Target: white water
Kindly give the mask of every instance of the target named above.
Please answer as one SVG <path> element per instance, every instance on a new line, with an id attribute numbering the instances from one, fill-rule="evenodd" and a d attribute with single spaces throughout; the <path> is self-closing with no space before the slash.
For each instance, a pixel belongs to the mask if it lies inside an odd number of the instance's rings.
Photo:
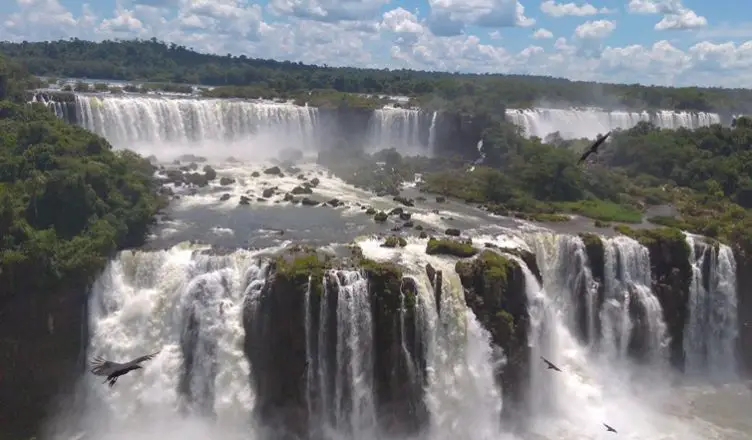
<path id="1" fill-rule="evenodd" d="M 345 438 L 356 434 L 365 438 L 375 438 L 377 425 L 373 389 L 373 354 L 372 325 L 368 281 L 357 271 L 339 271 L 342 277 L 338 277 L 336 270 L 330 273 L 331 279 L 336 279 L 337 287 L 335 292 L 330 292 L 327 282 L 323 281 L 323 299 L 335 295 L 337 303 L 335 359 L 329 359 L 327 346 L 329 310 L 327 301 L 322 300 L 318 311 L 319 321 L 319 330 L 316 335 L 308 334 L 309 344 L 317 344 L 316 358 L 312 346 L 308 347 L 308 388 L 309 409 L 316 393 L 321 393 L 319 413 L 313 416 L 328 438 Z M 310 288 L 306 300 L 306 319 L 310 320 Z M 334 371 L 334 384 L 329 383 L 329 373 Z M 306 321 L 306 330 L 311 331 L 310 321 Z"/>
<path id="2" fill-rule="evenodd" d="M 633 127 L 641 121 L 650 121 L 660 128 L 673 129 L 683 128 L 693 129 L 720 123 L 720 116 L 714 113 L 696 112 L 679 112 L 664 110 L 653 112 L 606 111 L 594 108 L 590 109 L 568 109 L 534 108 L 532 109 L 506 109 L 506 116 L 510 121 L 523 128 L 528 137 L 536 136 L 544 140 L 547 135 L 557 132 L 565 139 L 593 138 L 598 134 L 604 134 L 609 131 L 619 128 L 626 129 Z"/>
<path id="3" fill-rule="evenodd" d="M 604 344 L 609 356 L 624 359 L 632 336 L 636 326 L 641 326 L 646 336 L 644 349 L 650 359 L 662 367 L 667 358 L 668 335 L 661 304 L 651 290 L 651 278 L 650 257 L 648 249 L 633 239 L 625 236 L 618 236 L 604 241 L 605 267 L 605 306 L 601 316 L 604 332 Z M 630 314 L 630 307 L 642 307 L 644 315 L 644 322 L 634 322 Z M 631 303 L 637 300 L 637 304 Z"/>
<path id="4" fill-rule="evenodd" d="M 430 127 L 429 128 L 429 138 L 428 144 L 430 152 L 434 153 L 436 145 L 436 125 L 438 117 L 438 112 L 434 111 L 432 114 Z"/>
<path id="5" fill-rule="evenodd" d="M 203 154 L 219 149 L 223 158 L 231 154 L 239 158 L 274 157 L 280 149 L 291 148 L 306 151 L 316 151 L 316 123 L 318 112 L 317 108 L 261 101 L 256 102 L 222 99 L 168 98 L 153 97 L 76 95 L 77 119 L 82 126 L 105 137 L 115 148 L 128 148 L 147 153 L 165 154 L 165 149 L 183 149 L 178 154 L 184 153 L 186 148 L 200 149 Z M 152 151 L 154 145 L 159 145 L 159 151 Z"/>
<path id="6" fill-rule="evenodd" d="M 496 382 L 494 372 L 504 361 L 503 354 L 491 346 L 489 333 L 481 327 L 472 311 L 467 307 L 459 278 L 455 272 L 453 259 L 425 255 L 425 240 L 409 239 L 407 247 L 397 250 L 380 247 L 381 240 L 366 240 L 358 242 L 368 259 L 395 261 L 403 265 L 418 284 L 420 293 L 420 312 L 428 331 L 427 357 L 428 383 L 426 398 L 431 415 L 429 431 L 429 438 L 437 440 L 497 440 L 504 437 L 500 421 L 502 408 L 501 392 Z M 441 313 L 438 315 L 431 282 L 425 272 L 426 262 L 443 273 L 441 304 Z"/>
<path id="7" fill-rule="evenodd" d="M 532 433 L 549 440 L 574 440 L 608 438 L 602 423 L 607 423 L 617 429 L 621 438 L 659 440 L 741 438 L 729 433 L 721 436 L 717 430 L 695 417 L 686 416 L 682 406 L 675 403 L 680 392 L 669 389 L 670 378 L 663 369 L 657 368 L 654 374 L 634 375 L 635 369 L 619 357 L 601 355 L 596 347 L 589 347 L 575 338 L 570 328 L 570 312 L 576 308 L 569 302 L 573 277 L 584 277 L 566 257 L 567 253 L 577 260 L 578 238 L 539 234 L 530 237 L 531 246 L 536 250 L 545 288 L 541 288 L 532 274 L 524 270 L 528 290 L 532 325 L 530 339 L 533 355 L 530 374 L 533 381 L 531 400 L 534 415 L 528 426 Z M 639 245 L 619 238 L 606 243 L 619 258 L 612 263 L 619 280 L 606 289 L 619 292 L 622 299 L 628 284 L 636 291 L 645 284 L 643 256 Z M 650 299 L 636 292 L 636 299 L 648 303 L 648 325 L 660 330 L 662 326 L 651 314 Z M 562 374 L 547 369 L 537 355 L 544 356 L 562 369 Z M 623 328 L 617 325 L 614 331 L 619 335 Z M 660 357 L 653 362 L 659 365 Z"/>
<path id="8" fill-rule="evenodd" d="M 693 276 L 690 292 L 687 322 L 684 337 L 684 349 L 686 360 L 686 370 L 689 375 L 700 375 L 721 380 L 732 380 L 737 378 L 737 369 L 736 347 L 738 332 L 736 285 L 736 264 L 732 250 L 727 245 L 721 245 L 716 249 L 688 234 L 687 241 L 690 248 Z M 703 268 L 708 264 L 708 279 L 705 279 Z"/>
<path id="9" fill-rule="evenodd" d="M 431 151 L 421 140 L 421 114 L 419 110 L 388 107 L 374 110 L 369 122 L 367 143 L 367 151 L 372 152 L 395 147 L 402 154 L 416 154 L 429 155 Z"/>
<path id="10" fill-rule="evenodd" d="M 124 252 L 110 264 L 94 286 L 90 302 L 90 329 L 89 355 L 124 361 L 161 349 L 159 356 L 144 365 L 145 369 L 123 376 L 113 389 L 101 384 L 103 378 L 90 375 L 84 376 L 83 385 L 89 395 L 87 409 L 82 428 L 90 437 L 99 439 L 156 438 L 161 435 L 172 435 L 177 428 L 182 438 L 229 437 L 246 436 L 254 400 L 249 381 L 250 367 L 242 350 L 244 332 L 241 315 L 245 297 L 257 293 L 263 284 L 262 271 L 252 253 L 240 251 L 223 257 L 198 255 L 191 249 L 178 247 L 162 252 Z M 193 359 L 188 387 L 195 398 L 189 400 L 178 393 L 186 359 Z M 193 348 L 193 357 L 185 358 L 184 348 Z"/>

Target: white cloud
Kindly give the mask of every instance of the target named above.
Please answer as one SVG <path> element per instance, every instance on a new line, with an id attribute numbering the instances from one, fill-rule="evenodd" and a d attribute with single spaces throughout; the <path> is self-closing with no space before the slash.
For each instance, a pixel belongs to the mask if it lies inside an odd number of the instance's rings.
<path id="1" fill-rule="evenodd" d="M 553 33 L 550 31 L 544 28 L 539 28 L 534 32 L 532 37 L 535 39 L 548 39 L 553 38 Z"/>
<path id="2" fill-rule="evenodd" d="M 703 28 L 708 25 L 707 19 L 703 16 L 699 16 L 692 10 L 685 7 L 680 0 L 630 0 L 628 7 L 629 12 L 640 14 L 660 14 L 664 16 L 654 27 L 655 30 L 685 30 Z"/>
<path id="3" fill-rule="evenodd" d="M 598 20 L 594 21 L 588 21 L 576 27 L 574 33 L 575 37 L 582 40 L 586 40 L 603 39 L 612 34 L 616 27 L 616 22 L 608 20 Z"/>
<path id="4" fill-rule="evenodd" d="M 593 20 L 578 25 L 570 38 L 558 37 L 552 45 L 519 47 L 519 39 L 500 39 L 502 27 L 530 26 L 531 21 L 515 0 L 432 0 L 434 9 L 427 18 L 417 12 L 396 6 L 384 11 L 382 0 L 351 0 L 344 2 L 329 0 L 292 0 L 275 3 L 275 13 L 244 0 L 125 0 L 109 13 L 98 16 L 87 6 L 69 9 L 58 0 L 16 0 L 16 8 L 10 13 L 0 14 L 0 40 L 37 40 L 75 37 L 94 40 L 109 38 L 157 38 L 208 52 L 300 61 L 318 64 L 441 70 L 486 73 L 523 73 L 562 76 L 574 79 L 632 83 L 752 86 L 752 41 L 716 43 L 693 40 L 694 45 L 683 49 L 663 40 L 647 45 L 611 46 L 604 44 L 612 33 L 626 32 L 610 20 Z M 633 12 L 640 10 L 663 15 L 670 25 L 671 16 L 686 10 L 677 2 L 634 2 L 630 7 Z M 532 34 L 535 38 L 555 38 L 547 29 L 539 28 Z M 446 21 L 437 23 L 437 15 Z M 637 32 L 654 32 L 649 28 Z"/>
<path id="5" fill-rule="evenodd" d="M 528 27 L 535 24 L 535 20 L 524 15 L 525 9 L 518 0 L 427 0 L 431 10 L 428 22 L 430 29 L 435 35 L 444 36 L 456 36 L 461 34 L 465 27 L 471 25 L 488 28 L 515 27 Z"/>
<path id="6" fill-rule="evenodd" d="M 541 11 L 547 15 L 555 17 L 570 16 L 590 16 L 600 14 L 606 14 L 614 12 L 606 8 L 597 8 L 589 3 L 575 4 L 577 3 L 557 3 L 553 0 L 546 0 L 540 4 Z"/>

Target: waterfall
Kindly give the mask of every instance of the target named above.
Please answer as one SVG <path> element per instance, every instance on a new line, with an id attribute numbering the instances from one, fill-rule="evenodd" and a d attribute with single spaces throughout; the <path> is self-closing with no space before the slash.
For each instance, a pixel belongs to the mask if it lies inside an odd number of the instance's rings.
<path id="1" fill-rule="evenodd" d="M 89 308 L 91 335 L 88 354 L 122 362 L 158 350 L 162 352 L 146 368 L 125 376 L 111 389 L 101 384 L 103 378 L 90 375 L 85 376 L 84 385 L 89 395 L 85 422 L 88 433 L 97 438 L 118 438 L 151 429 L 174 429 L 184 423 L 180 415 L 186 416 L 194 428 L 218 435 L 240 434 L 249 428 L 247 420 L 254 403 L 254 396 L 248 380 L 250 367 L 241 347 L 244 334 L 241 313 L 246 295 L 253 295 L 263 283 L 263 271 L 250 252 L 239 251 L 227 256 L 207 256 L 186 248 L 174 248 L 167 251 L 153 252 L 125 251 L 112 261 L 93 287 Z M 220 421 L 221 431 L 208 422 L 200 422 L 205 418 Z"/>
<path id="2" fill-rule="evenodd" d="M 698 240 L 693 235 L 687 234 L 687 242 L 690 248 L 690 259 L 692 264 L 693 274 L 689 295 L 688 308 L 688 317 L 685 330 L 684 346 L 686 370 L 689 375 L 705 375 L 713 379 L 727 380 L 736 378 L 737 374 L 736 346 L 738 334 L 736 286 L 736 262 L 731 248 L 725 245 L 712 246 Z"/>
<path id="3" fill-rule="evenodd" d="M 323 292 L 318 311 L 311 310 L 310 287 L 306 299 L 306 325 L 308 346 L 308 404 L 314 414 L 316 429 L 321 429 L 327 438 L 358 435 L 371 438 L 375 436 L 377 427 L 373 389 L 373 348 L 371 310 L 367 280 L 357 271 L 332 271 L 329 278 L 337 281 L 334 287 L 324 279 Z M 313 312 L 318 314 L 318 331 L 314 334 L 309 320 Z M 316 408 L 312 401 L 317 401 L 321 404 Z M 335 316 L 329 316 L 333 310 Z"/>
<path id="4" fill-rule="evenodd" d="M 377 151 L 383 149 L 393 148 L 403 154 L 418 154 L 427 155 L 433 150 L 428 150 L 422 141 L 421 122 L 421 115 L 420 110 L 385 107 L 374 111 L 369 122 L 367 151 Z"/>
<path id="5" fill-rule="evenodd" d="M 651 122 L 661 128 L 674 130 L 680 128 L 694 129 L 720 123 L 720 117 L 717 113 L 695 112 L 680 112 L 664 110 L 655 112 L 609 111 L 595 108 L 585 109 L 569 109 L 534 108 L 530 109 L 506 109 L 506 116 L 511 122 L 523 128 L 526 135 L 530 137 L 536 136 L 544 140 L 549 134 L 557 132 L 565 139 L 592 138 L 599 133 L 603 134 L 614 129 L 629 129 L 642 121 Z"/>
<path id="6" fill-rule="evenodd" d="M 256 102 L 220 99 L 170 98 L 146 96 L 102 96 L 77 94 L 75 98 L 77 115 L 76 120 L 80 125 L 104 137 L 117 148 L 139 149 L 158 146 L 162 154 L 167 149 L 201 148 L 201 155 L 217 150 L 222 158 L 232 155 L 253 158 L 287 148 L 309 151 L 316 150 L 316 121 L 319 113 L 316 108 L 269 102 Z"/>
<path id="7" fill-rule="evenodd" d="M 661 305 L 658 299 L 651 291 L 651 280 L 650 257 L 648 249 L 632 238 L 620 236 L 604 241 L 605 267 L 604 266 L 605 302 L 601 314 L 604 336 L 603 345 L 607 355 L 618 358 L 625 358 L 628 350 L 637 356 L 653 361 L 662 362 L 667 360 L 668 335 Z"/>
<path id="8" fill-rule="evenodd" d="M 429 140 L 428 145 L 430 152 L 434 153 L 436 146 L 436 127 L 438 112 L 434 111 L 432 114 L 431 121 L 429 129 Z"/>

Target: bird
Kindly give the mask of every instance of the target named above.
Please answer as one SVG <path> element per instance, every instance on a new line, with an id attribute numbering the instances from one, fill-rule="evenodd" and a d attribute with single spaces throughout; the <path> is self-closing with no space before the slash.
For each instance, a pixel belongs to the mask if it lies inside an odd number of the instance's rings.
<path id="1" fill-rule="evenodd" d="M 114 385 L 119 377 L 126 374 L 131 371 L 144 368 L 138 364 L 153 359 L 161 350 L 147 355 L 142 356 L 125 363 L 119 363 L 106 360 L 100 356 L 95 357 L 91 362 L 91 373 L 98 376 L 107 376 L 103 383 L 109 383 L 110 388 Z"/>
<path id="2" fill-rule="evenodd" d="M 559 372 L 562 372 L 562 370 L 560 369 L 555 365 L 554 364 L 543 357 L 541 355 L 541 359 L 547 364 L 547 369 L 552 369 Z"/>
<path id="3" fill-rule="evenodd" d="M 607 428 L 607 432 L 610 432 L 617 433 L 617 432 L 614 428 L 609 425 L 605 423 L 602 424 Z"/>
<path id="4" fill-rule="evenodd" d="M 578 162 L 579 165 L 586 160 L 591 154 L 597 153 L 600 146 L 610 135 L 611 131 L 602 136 L 599 136 L 593 144 L 583 153 Z"/>

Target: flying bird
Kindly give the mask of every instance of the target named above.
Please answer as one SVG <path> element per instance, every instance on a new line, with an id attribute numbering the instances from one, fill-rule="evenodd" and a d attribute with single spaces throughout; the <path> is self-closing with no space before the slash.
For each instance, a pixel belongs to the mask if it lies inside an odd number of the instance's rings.
<path id="1" fill-rule="evenodd" d="M 547 364 L 547 369 L 552 369 L 559 372 L 562 372 L 562 370 L 555 365 L 554 364 L 543 357 L 541 355 L 541 359 Z"/>
<path id="2" fill-rule="evenodd" d="M 605 423 L 602 424 L 607 428 L 607 432 L 610 432 L 617 433 L 617 432 L 614 428 L 609 425 Z"/>
<path id="3" fill-rule="evenodd" d="M 142 356 L 125 363 L 119 363 L 106 360 L 100 356 L 95 357 L 91 362 L 92 368 L 90 372 L 98 376 L 107 376 L 103 383 L 109 383 L 110 388 L 114 385 L 119 377 L 126 374 L 131 371 L 144 368 L 138 364 L 153 359 L 161 350 L 154 353 Z"/>
<path id="4" fill-rule="evenodd" d="M 610 135 L 611 131 L 602 136 L 599 136 L 595 142 L 583 153 L 578 162 L 579 165 L 586 160 L 591 154 L 597 153 L 600 146 Z"/>

